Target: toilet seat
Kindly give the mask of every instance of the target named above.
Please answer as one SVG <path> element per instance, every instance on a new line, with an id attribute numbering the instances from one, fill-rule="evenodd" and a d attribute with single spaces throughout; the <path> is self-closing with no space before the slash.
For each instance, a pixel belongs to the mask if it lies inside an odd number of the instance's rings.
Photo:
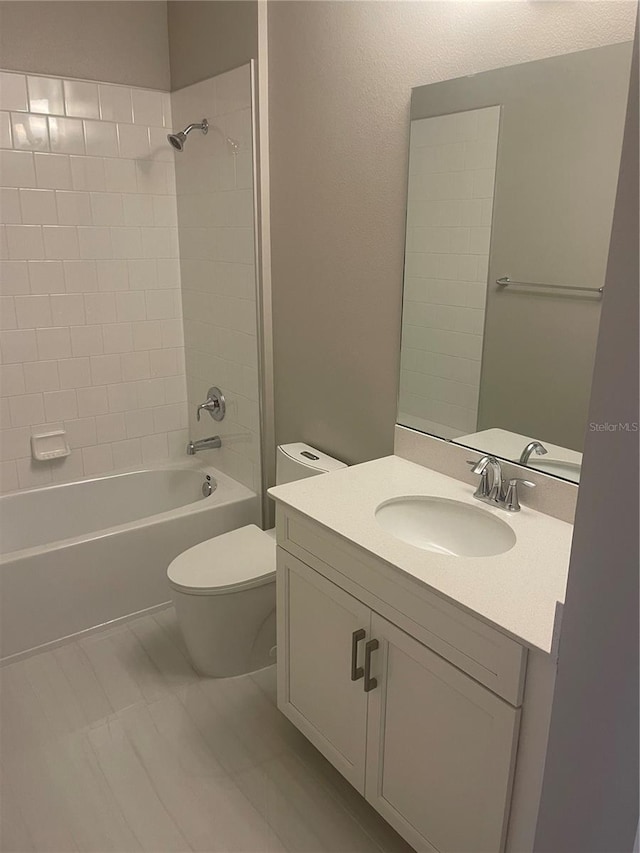
<path id="1" fill-rule="evenodd" d="M 170 563 L 167 574 L 171 587 L 183 593 L 194 595 L 216 595 L 236 592 L 261 586 L 275 581 L 276 553 L 275 531 L 263 531 L 255 525 L 248 525 L 212 538 L 190 548 L 179 555 Z"/>

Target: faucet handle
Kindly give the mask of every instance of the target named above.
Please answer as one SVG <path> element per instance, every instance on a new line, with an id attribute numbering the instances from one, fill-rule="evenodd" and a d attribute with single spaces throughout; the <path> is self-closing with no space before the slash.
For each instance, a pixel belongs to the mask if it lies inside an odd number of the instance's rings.
<path id="1" fill-rule="evenodd" d="M 482 457 L 482 459 L 478 461 L 472 460 L 466 460 L 472 469 L 472 473 L 480 474 L 480 481 L 474 495 L 474 497 L 481 499 L 485 499 L 489 497 L 491 490 L 491 485 L 489 479 L 489 472 L 488 457 Z M 482 466 L 479 465 L 483 462 Z"/>
<path id="2" fill-rule="evenodd" d="M 521 509 L 518 496 L 518 483 L 528 488 L 535 488 L 536 484 L 528 480 L 521 478 L 510 478 L 504 501 L 505 509 L 512 512 L 517 512 Z"/>

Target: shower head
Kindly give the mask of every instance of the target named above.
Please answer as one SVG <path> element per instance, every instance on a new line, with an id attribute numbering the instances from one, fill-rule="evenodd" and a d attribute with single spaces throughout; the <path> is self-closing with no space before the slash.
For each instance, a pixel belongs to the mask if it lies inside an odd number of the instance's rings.
<path id="1" fill-rule="evenodd" d="M 167 138 L 170 144 L 178 151 L 182 151 L 188 135 L 192 130 L 199 130 L 206 135 L 209 129 L 209 124 L 207 119 L 203 118 L 201 122 L 189 124 L 185 129 L 174 134 L 168 134 Z"/>

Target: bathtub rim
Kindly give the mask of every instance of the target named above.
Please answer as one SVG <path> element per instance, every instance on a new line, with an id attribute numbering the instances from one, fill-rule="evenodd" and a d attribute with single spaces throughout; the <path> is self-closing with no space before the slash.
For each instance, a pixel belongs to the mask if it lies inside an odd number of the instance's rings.
<path id="1" fill-rule="evenodd" d="M 98 482 L 126 475 L 153 471 L 186 470 L 201 471 L 203 478 L 208 474 L 216 481 L 217 487 L 211 495 L 160 513 L 156 513 L 117 525 L 93 531 L 77 536 L 58 539 L 44 545 L 33 546 L 0 554 L 0 567 L 6 563 L 17 561 L 41 554 L 59 550 L 82 542 L 105 538 L 129 530 L 196 513 L 204 512 L 215 506 L 222 506 L 238 500 L 258 497 L 256 493 L 220 470 L 202 460 L 165 460 L 133 468 L 127 468 L 111 471 L 104 475 L 90 476 L 67 482 L 38 486 L 6 493 L 1 497 L 9 497 L 47 490 L 55 490 L 81 483 Z"/>

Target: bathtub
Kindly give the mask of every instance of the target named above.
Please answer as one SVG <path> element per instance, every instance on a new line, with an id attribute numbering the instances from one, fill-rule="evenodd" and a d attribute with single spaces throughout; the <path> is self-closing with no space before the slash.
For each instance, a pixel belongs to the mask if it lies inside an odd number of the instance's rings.
<path id="1" fill-rule="evenodd" d="M 39 647 L 164 604 L 170 599 L 165 572 L 171 560 L 185 549 L 204 540 L 249 523 L 259 523 L 259 504 L 256 494 L 215 469 L 189 461 L 24 491 L 0 497 L 0 660 L 7 661 Z M 217 486 L 209 496 L 202 494 L 207 474 Z"/>

